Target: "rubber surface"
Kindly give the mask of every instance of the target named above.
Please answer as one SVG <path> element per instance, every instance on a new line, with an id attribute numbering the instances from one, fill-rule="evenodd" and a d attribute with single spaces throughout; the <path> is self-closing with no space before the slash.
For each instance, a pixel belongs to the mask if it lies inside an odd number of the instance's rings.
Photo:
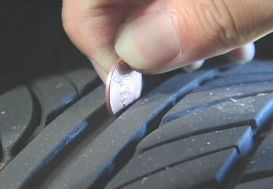
<path id="1" fill-rule="evenodd" d="M 205 69 L 190 73 L 179 71 L 174 72 L 160 79 L 147 78 L 146 88 L 143 96 L 117 118 L 113 118 L 107 113 L 103 99 L 104 93 L 104 87 L 99 81 L 94 71 L 85 66 L 53 72 L 46 71 L 31 78 L 25 83 L 21 82 L 0 95 L 0 107 L 1 157 L 0 188 L 105 188 L 109 189 L 126 188 L 187 188 L 220 187 L 253 188 L 260 186 L 269 188 L 273 186 L 270 181 L 273 177 L 273 154 L 271 125 L 273 116 L 273 62 L 268 62 L 257 61 L 246 65 L 219 68 Z"/>

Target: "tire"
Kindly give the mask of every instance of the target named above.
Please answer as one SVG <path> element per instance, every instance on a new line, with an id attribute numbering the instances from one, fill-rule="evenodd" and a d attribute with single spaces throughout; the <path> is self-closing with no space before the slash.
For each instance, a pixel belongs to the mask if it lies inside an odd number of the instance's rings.
<path id="1" fill-rule="evenodd" d="M 273 114 L 273 62 L 256 61 L 247 65 L 206 68 L 190 73 L 178 71 L 159 77 L 146 78 L 147 83 L 142 97 L 118 117 L 114 118 L 107 113 L 104 103 L 104 87 L 100 82 L 94 71 L 87 66 L 72 67 L 52 74 L 52 69 L 44 70 L 38 74 L 31 74 L 27 81 L 19 79 L 1 90 L 0 96 L 1 154 L 0 188 L 6 189 L 25 188 L 104 188 L 108 189 L 129 188 L 159 188 L 216 188 L 220 187 L 247 188 L 273 188 L 273 181 L 273 132 L 271 131 Z"/>

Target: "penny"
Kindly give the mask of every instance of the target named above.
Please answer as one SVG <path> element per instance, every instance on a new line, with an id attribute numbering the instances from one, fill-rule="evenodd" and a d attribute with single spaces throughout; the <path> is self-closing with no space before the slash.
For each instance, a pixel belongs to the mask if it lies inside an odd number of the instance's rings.
<path id="1" fill-rule="evenodd" d="M 113 66 L 109 73 L 107 77 L 106 86 L 105 96 L 106 106 L 108 110 L 111 114 L 115 115 L 121 111 L 123 109 L 127 107 L 140 97 L 142 90 L 142 74 L 138 72 L 131 69 L 128 64 L 127 64 L 122 60 L 118 60 L 118 62 L 114 65 Z"/>

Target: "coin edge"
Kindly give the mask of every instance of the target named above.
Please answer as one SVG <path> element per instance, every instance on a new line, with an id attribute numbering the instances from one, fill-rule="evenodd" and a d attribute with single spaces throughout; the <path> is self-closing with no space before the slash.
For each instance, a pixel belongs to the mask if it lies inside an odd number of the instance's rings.
<path id="1" fill-rule="evenodd" d="M 110 98 L 111 94 L 110 96 L 111 83 L 113 74 L 115 69 L 123 62 L 126 63 L 121 59 L 119 59 L 116 64 L 114 64 L 111 68 L 107 77 L 106 84 L 105 97 L 105 101 L 106 107 L 109 113 L 113 115 L 115 115 L 113 111 L 112 110 Z"/>

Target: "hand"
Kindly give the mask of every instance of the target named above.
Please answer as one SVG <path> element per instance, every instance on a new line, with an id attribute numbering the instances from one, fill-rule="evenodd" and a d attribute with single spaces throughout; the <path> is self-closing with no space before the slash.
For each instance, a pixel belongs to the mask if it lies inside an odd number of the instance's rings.
<path id="1" fill-rule="evenodd" d="M 272 0 L 63 0 L 63 23 L 65 30 L 72 41 L 92 62 L 96 70 L 104 81 L 113 63 L 120 57 L 125 61 L 133 68 L 143 72 L 152 74 L 164 72 L 188 65 L 201 65 L 202 60 L 215 56 L 227 53 L 235 59 L 241 61 L 247 61 L 253 58 L 255 50 L 252 42 L 273 31 L 273 5 Z"/>

